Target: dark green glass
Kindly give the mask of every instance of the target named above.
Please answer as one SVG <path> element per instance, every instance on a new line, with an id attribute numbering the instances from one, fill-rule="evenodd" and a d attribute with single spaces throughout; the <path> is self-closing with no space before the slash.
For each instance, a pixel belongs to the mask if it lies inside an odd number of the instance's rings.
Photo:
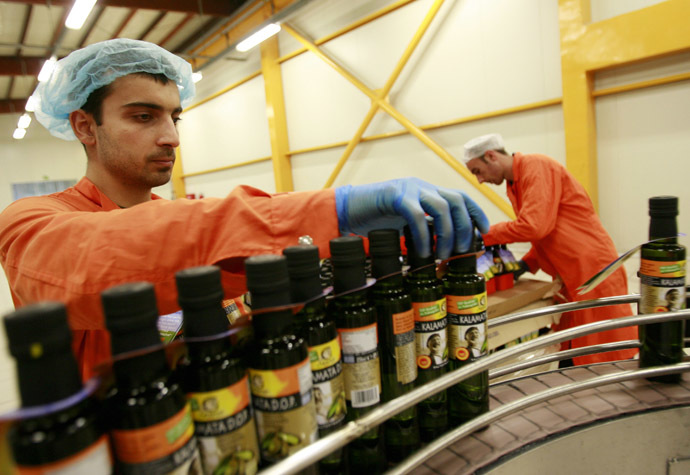
<path id="1" fill-rule="evenodd" d="M 16 359 L 19 394 L 22 408 L 43 406 L 73 397 L 83 389 L 77 364 L 71 348 L 72 335 L 67 322 L 67 313 L 64 305 L 56 302 L 44 302 L 23 307 L 4 317 L 9 352 Z M 47 409 L 44 415 L 20 420 L 9 429 L 8 440 L 15 463 L 23 469 L 50 471 L 56 465 L 71 457 L 77 463 L 85 461 L 80 455 L 90 451 L 92 461 L 95 454 L 101 454 L 99 467 L 95 460 L 90 466 L 95 473 L 107 474 L 112 471 L 107 440 L 97 404 L 92 398 L 75 398 L 75 402 L 62 409 L 50 413 Z M 69 465 L 60 468 L 71 470 Z"/>
<path id="2" fill-rule="evenodd" d="M 377 322 L 376 309 L 369 298 L 365 270 L 365 257 L 362 238 L 350 236 L 330 240 L 331 261 L 333 265 L 334 287 L 335 296 L 328 305 L 328 314 L 334 319 L 341 338 L 347 409 L 346 422 L 354 421 L 379 405 L 382 391 L 381 384 L 379 350 L 376 343 Z M 349 444 L 347 448 L 348 462 L 350 473 L 382 473 L 386 467 L 382 426 L 370 430 Z M 353 349 L 354 345 L 363 349 Z"/>
<path id="3" fill-rule="evenodd" d="M 335 321 L 326 315 L 326 299 L 321 286 L 319 251 L 316 245 L 300 245 L 286 248 L 283 253 L 287 259 L 290 282 L 290 292 L 293 303 L 304 303 L 304 307 L 295 315 L 296 331 L 307 343 L 313 377 L 316 412 L 320 439 L 344 427 L 347 410 L 345 395 L 341 350 Z M 325 457 L 318 463 L 321 475 L 346 473 L 346 458 L 342 448 Z"/>
<path id="4" fill-rule="evenodd" d="M 443 280 L 444 292 L 447 300 L 450 371 L 455 370 L 476 360 L 487 353 L 488 342 L 487 337 L 486 286 L 484 277 L 476 272 L 476 257 L 473 255 L 454 259 L 449 262 L 448 271 Z M 488 370 L 460 382 L 448 389 L 449 413 L 449 424 L 456 425 L 464 423 L 488 411 L 489 406 L 488 387 Z"/>
<path id="5" fill-rule="evenodd" d="M 676 197 L 662 196 L 650 198 L 649 203 L 650 224 L 649 231 L 649 240 L 664 239 L 643 245 L 641 251 L 640 286 L 640 303 L 638 308 L 639 314 L 685 309 L 685 270 L 686 248 L 677 242 L 677 228 L 676 217 L 678 213 L 678 201 Z M 641 343 L 640 358 L 640 367 L 649 367 L 674 364 L 682 361 L 685 329 L 685 320 L 644 325 L 639 326 L 639 338 Z M 681 378 L 680 373 L 649 378 L 656 381 L 670 383 L 679 382 Z"/>
<path id="6" fill-rule="evenodd" d="M 272 307 L 288 306 L 291 302 L 287 264 L 286 257 L 274 255 L 252 256 L 244 261 L 247 278 L 247 287 L 250 292 L 253 312 L 252 319 L 255 340 L 249 358 L 250 362 L 249 371 L 253 405 L 257 415 L 257 430 L 259 434 L 262 463 L 266 466 L 285 458 L 318 438 L 318 429 L 312 392 L 311 371 L 308 360 L 307 343 L 295 332 L 291 308 L 272 310 Z M 280 379 L 292 377 L 291 385 L 299 387 L 299 393 L 285 394 L 265 378 L 279 379 L 275 370 L 290 370 L 290 375 L 283 374 Z M 302 473 L 318 473 L 316 465 Z"/>
<path id="7" fill-rule="evenodd" d="M 112 437 L 117 471 L 124 474 L 133 473 L 165 473 L 190 465 L 190 470 L 201 470 L 195 437 L 189 437 L 179 449 L 172 448 L 188 436 L 188 428 L 193 425 L 189 405 L 179 379 L 179 374 L 170 370 L 156 324 L 159 315 L 153 285 L 145 282 L 123 284 L 109 289 L 101 293 L 106 324 L 111 336 L 111 350 L 114 357 L 113 369 L 115 384 L 107 396 L 107 411 L 110 429 L 118 433 Z M 131 462 L 126 455 L 133 445 L 140 444 L 142 429 L 151 430 L 154 426 L 162 432 L 158 437 L 168 440 L 171 445 L 166 454 L 162 451 L 152 460 Z M 176 429 L 177 441 L 167 436 L 172 427 Z M 126 357 L 120 355 L 139 351 L 133 355 Z"/>
<path id="8" fill-rule="evenodd" d="M 175 274 L 178 293 L 178 301 L 183 311 L 184 332 L 188 355 L 180 365 L 184 389 L 190 402 L 195 426 L 195 434 L 199 442 L 202 465 L 206 473 L 214 473 L 224 470 L 235 470 L 239 473 L 257 473 L 260 456 L 254 421 L 251 410 L 246 368 L 239 357 L 233 354 L 233 348 L 227 335 L 218 337 L 227 331 L 229 322 L 222 304 L 224 295 L 221 282 L 220 269 L 214 265 L 186 269 Z M 245 405 L 235 404 L 236 400 L 247 401 Z M 225 398 L 230 393 L 234 398 Z"/>
<path id="9" fill-rule="evenodd" d="M 383 401 L 388 402 L 414 389 L 417 376 L 414 317 L 410 295 L 404 288 L 400 255 L 400 240 L 398 231 L 393 229 L 372 230 L 368 235 L 373 277 L 377 279 L 372 292 L 372 298 L 376 309 L 379 340 L 381 351 L 381 369 Z M 418 449 L 420 441 L 416 407 L 411 407 L 392 417 L 384 423 L 384 433 L 386 452 L 389 463 L 399 462 Z"/>
<path id="10" fill-rule="evenodd" d="M 405 233 L 409 270 L 405 278 L 405 286 L 411 298 L 415 316 L 415 331 L 418 374 L 415 386 L 420 387 L 446 373 L 448 368 L 447 321 L 446 303 L 442 282 L 437 276 L 432 242 L 429 257 L 421 258 L 415 250 L 408 227 L 405 227 Z M 423 442 L 430 442 L 448 429 L 448 412 L 447 391 L 444 390 L 417 404 L 420 437 Z"/>

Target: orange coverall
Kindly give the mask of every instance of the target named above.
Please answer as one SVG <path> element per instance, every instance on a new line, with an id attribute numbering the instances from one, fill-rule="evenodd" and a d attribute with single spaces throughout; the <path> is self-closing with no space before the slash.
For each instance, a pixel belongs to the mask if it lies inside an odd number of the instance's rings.
<path id="1" fill-rule="evenodd" d="M 223 286 L 227 297 L 235 297 L 246 291 L 242 260 L 248 256 L 267 253 L 280 254 L 285 247 L 297 244 L 298 235 L 309 234 L 324 253 L 328 248 L 328 240 L 339 236 L 334 191 L 330 190 L 272 195 L 248 186 L 240 186 L 225 198 L 206 198 L 202 200 L 165 200 L 153 194 L 151 201 L 126 209 L 121 209 L 86 178 L 72 188 L 51 195 L 21 199 L 8 206 L 0 215 L 0 262 L 6 273 L 15 307 L 50 299 L 66 303 L 73 334 L 73 345 L 84 379 L 89 378 L 95 365 L 110 358 L 109 334 L 105 329 L 100 292 L 115 285 L 135 281 L 146 281 L 154 283 L 160 315 L 164 315 L 179 310 L 174 273 L 193 266 L 217 264 L 222 268 Z"/>
<path id="2" fill-rule="evenodd" d="M 602 224 L 583 186 L 558 162 L 544 155 L 537 154 L 523 155 L 517 152 L 513 156 L 513 182 L 507 183 L 507 193 L 517 216 L 516 220 L 493 225 L 484 237 L 486 246 L 519 242 L 529 242 L 533 245 L 523 259 L 533 273 L 541 269 L 554 278 L 560 277 L 564 285 L 561 292 L 568 301 L 586 300 L 629 293 L 624 268 L 620 268 L 592 291 L 580 297 L 575 289 L 618 257 L 614 244 Z M 632 310 L 628 304 L 576 311 L 563 314 L 556 330 L 565 329 L 592 322 L 613 318 L 632 315 Z M 575 348 L 608 342 L 637 339 L 637 327 L 628 327 L 575 338 L 562 346 Z M 573 358 L 576 365 L 632 358 L 638 350 L 632 349 Z"/>

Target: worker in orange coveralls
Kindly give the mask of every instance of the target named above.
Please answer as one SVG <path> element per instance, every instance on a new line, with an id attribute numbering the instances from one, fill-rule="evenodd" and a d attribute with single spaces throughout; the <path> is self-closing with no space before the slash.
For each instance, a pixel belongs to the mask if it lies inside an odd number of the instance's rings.
<path id="1" fill-rule="evenodd" d="M 366 235 L 370 229 L 410 226 L 420 253 L 428 252 L 430 239 L 425 214 L 433 216 L 441 255 L 449 256 L 453 247 L 468 249 L 472 238 L 471 219 L 478 221 L 485 232 L 489 223 L 480 208 L 460 191 L 440 188 L 413 177 L 326 190 L 273 194 L 242 185 L 223 198 L 163 200 L 150 191 L 170 180 L 179 141 L 177 126 L 183 107 L 193 99 L 194 89 L 190 64 L 153 43 L 126 39 L 115 39 L 89 45 L 60 60 L 48 80 L 40 83 L 35 93 L 37 118 L 55 137 L 82 142 L 87 156 L 86 175 L 73 187 L 55 194 L 17 200 L 0 213 L 0 261 L 6 274 L 15 307 L 52 299 L 66 303 L 73 335 L 73 345 L 84 379 L 91 376 L 95 365 L 110 358 L 109 334 L 105 331 L 100 295 L 103 290 L 126 282 L 147 281 L 154 284 L 160 313 L 166 315 L 179 309 L 174 274 L 185 268 L 214 264 L 220 266 L 226 297 L 237 297 L 246 291 L 243 267 L 245 257 L 260 254 L 280 254 L 285 247 L 297 244 L 300 235 L 308 234 L 325 254 L 329 240 L 343 234 Z"/>
<path id="2" fill-rule="evenodd" d="M 577 296 L 577 288 L 618 257 L 613 241 L 604 228 L 584 188 L 560 163 L 544 155 L 536 154 L 506 153 L 502 137 L 497 134 L 489 134 L 471 140 L 464 145 L 464 163 L 479 181 L 499 185 L 507 180 L 507 193 L 517 217 L 514 221 L 494 224 L 484 236 L 485 246 L 518 242 L 530 242 L 533 246 L 520 262 L 523 271 L 536 272 L 541 269 L 564 284 L 560 293 L 568 302 L 628 294 L 626 274 L 622 266 L 596 288 L 584 296 Z M 556 326 L 556 330 L 571 328 L 579 325 L 633 314 L 629 304 L 565 312 Z M 617 341 L 637 339 L 637 327 L 627 327 L 580 337 L 564 343 L 561 349 L 574 348 Z M 577 365 L 632 358 L 636 353 L 636 348 L 576 357 L 572 361 Z"/>

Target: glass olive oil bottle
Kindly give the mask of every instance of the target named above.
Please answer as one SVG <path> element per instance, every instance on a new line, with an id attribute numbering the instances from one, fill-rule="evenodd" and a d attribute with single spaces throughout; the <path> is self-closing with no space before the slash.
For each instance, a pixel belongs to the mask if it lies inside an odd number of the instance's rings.
<path id="1" fill-rule="evenodd" d="M 114 357 L 138 350 L 142 352 L 115 358 L 113 365 L 115 382 L 106 399 L 108 412 L 110 433 L 116 461 L 116 472 L 123 474 L 166 474 L 176 470 L 188 472 L 201 470 L 190 407 L 176 374 L 172 372 L 168 365 L 157 327 L 158 312 L 153 285 L 145 282 L 123 284 L 109 289 L 101 294 L 107 328 L 111 336 L 111 350 Z"/>
<path id="2" fill-rule="evenodd" d="M 394 229 L 381 229 L 368 232 L 369 248 L 372 264 L 372 276 L 378 280 L 373 288 L 372 297 L 376 310 L 381 352 L 381 363 L 383 398 L 384 402 L 392 400 L 414 389 L 417 374 L 414 312 L 411 299 L 403 284 L 400 239 L 399 232 Z M 387 458 L 389 463 L 399 462 L 416 450 L 419 446 L 419 431 L 416 407 L 411 407 L 387 420 L 384 424 L 384 436 Z"/>
<path id="3" fill-rule="evenodd" d="M 71 347 L 72 335 L 67 322 L 67 314 L 64 304 L 55 302 L 44 302 L 23 307 L 4 317 L 4 324 L 10 353 L 16 360 L 18 385 L 22 408 L 35 407 L 58 403 L 62 408 L 50 411 L 47 407 L 43 415 L 23 419 L 11 427 L 8 434 L 8 442 L 19 473 L 50 473 L 58 471 L 67 475 L 80 474 L 108 474 L 113 471 L 108 439 L 104 429 L 97 404 L 91 397 L 79 397 L 82 386 L 77 364 Z"/>
<path id="4" fill-rule="evenodd" d="M 448 317 L 448 329 L 450 364 L 450 370 L 455 370 L 488 354 L 487 323 L 487 299 L 485 278 L 476 271 L 476 255 L 468 255 L 453 259 L 449 262 L 448 271 L 442 282 L 446 296 Z M 461 424 L 488 411 L 489 406 L 488 387 L 488 370 L 460 382 L 448 389 L 449 413 L 449 421 L 451 425 Z"/>
<path id="5" fill-rule="evenodd" d="M 381 380 L 377 330 L 377 320 L 375 308 L 369 299 L 368 293 L 365 266 L 366 258 L 362 238 L 354 236 L 346 236 L 333 239 L 329 242 L 333 269 L 334 289 L 335 296 L 330 303 L 328 312 L 335 320 L 341 342 L 347 409 L 347 421 L 353 421 L 369 412 L 379 404 L 381 396 Z M 379 426 L 372 429 L 347 446 L 350 473 L 379 473 L 385 471 L 386 461 L 383 446 L 382 428 Z"/>
<path id="6" fill-rule="evenodd" d="M 347 411 L 340 344 L 334 319 L 326 317 L 326 298 L 321 286 L 319 251 L 317 246 L 305 244 L 286 248 L 283 253 L 287 259 L 291 296 L 293 303 L 305 303 L 303 309 L 298 312 L 295 319 L 298 334 L 307 342 L 314 386 L 313 391 L 320 438 L 340 429 L 344 424 Z M 343 449 L 339 449 L 321 460 L 319 465 L 321 474 L 334 474 L 346 472 Z"/>
<path id="7" fill-rule="evenodd" d="M 444 294 L 442 281 L 437 278 L 432 238 L 428 257 L 420 257 L 415 248 L 409 227 L 405 226 L 405 242 L 407 249 L 408 263 L 410 268 L 405 278 L 405 285 L 411 297 L 415 321 L 415 331 L 418 374 L 416 386 L 420 387 L 446 373 L 448 366 L 448 351 L 446 299 Z M 447 430 L 448 424 L 447 391 L 444 390 L 417 404 L 421 441 L 429 442 Z M 434 235 L 430 226 L 430 237 Z"/>
<path id="8" fill-rule="evenodd" d="M 663 239 L 643 245 L 641 249 L 640 282 L 639 314 L 671 311 L 685 308 L 685 280 L 686 248 L 677 242 L 677 233 L 678 197 L 660 196 L 649 199 L 649 211 L 650 219 L 649 240 Z M 644 325 L 639 327 L 639 338 L 641 343 L 640 358 L 640 367 L 648 367 L 678 363 L 683 359 L 685 320 Z M 681 377 L 680 373 L 650 378 L 662 382 L 679 382 Z"/>
<path id="9" fill-rule="evenodd" d="M 241 360 L 235 355 L 228 336 L 217 337 L 227 331 L 229 322 L 222 304 L 224 292 L 221 283 L 220 269 L 215 266 L 202 266 L 183 270 L 175 274 L 179 303 L 183 311 L 183 325 L 188 355 L 181 367 L 184 388 L 190 402 L 204 473 L 229 473 L 253 475 L 257 472 L 260 457 L 255 425 L 251 409 L 247 371 Z"/>
<path id="10" fill-rule="evenodd" d="M 269 308 L 290 305 L 291 301 L 286 257 L 277 255 L 262 255 L 246 258 L 245 263 L 247 285 L 251 298 L 253 312 L 252 319 L 255 341 L 249 356 L 250 364 L 249 369 L 250 385 L 255 412 L 262 462 L 267 465 L 278 462 L 318 439 L 318 429 L 314 401 L 312 395 L 312 375 L 306 342 L 294 333 L 292 310 L 288 308 L 274 310 Z"/>

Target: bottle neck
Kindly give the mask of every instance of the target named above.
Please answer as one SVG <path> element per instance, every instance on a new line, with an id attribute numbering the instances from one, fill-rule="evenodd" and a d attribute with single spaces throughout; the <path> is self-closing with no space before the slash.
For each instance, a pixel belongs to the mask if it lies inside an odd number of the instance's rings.
<path id="1" fill-rule="evenodd" d="M 363 265 L 358 265 L 344 266 L 334 265 L 334 291 L 336 295 L 357 288 L 362 287 L 366 285 L 366 274 Z"/>
<path id="2" fill-rule="evenodd" d="M 292 310 L 280 310 L 263 313 L 256 313 L 252 315 L 252 325 L 256 337 L 260 339 L 265 338 L 274 338 L 288 333 L 293 322 Z"/>
<path id="3" fill-rule="evenodd" d="M 664 238 L 669 238 L 664 242 L 673 243 L 677 242 L 677 222 L 675 216 L 668 216 L 660 217 L 652 216 L 650 220 L 649 235 L 649 240 Z"/>
<path id="4" fill-rule="evenodd" d="M 225 336 L 215 340 L 192 342 L 194 341 L 187 341 L 186 344 L 188 351 L 189 360 L 193 362 L 201 362 L 210 359 L 216 358 L 220 355 L 229 355 L 232 349 L 229 337 Z"/>
<path id="5" fill-rule="evenodd" d="M 49 355 L 37 360 L 17 360 L 18 387 L 23 407 L 28 407 L 46 404 L 61 400 L 74 394 L 81 390 L 82 385 L 77 364 L 70 348 L 64 352 Z"/>
<path id="6" fill-rule="evenodd" d="M 228 330 L 229 322 L 225 311 L 219 301 L 218 303 L 207 307 L 190 309 L 188 308 L 183 308 L 184 324 L 184 334 L 188 337 L 205 337 L 220 334 Z"/>
<path id="7" fill-rule="evenodd" d="M 302 323 L 312 321 L 316 321 L 325 318 L 326 298 L 322 297 L 306 304 L 300 311 L 297 316 L 297 319 Z"/>
<path id="8" fill-rule="evenodd" d="M 113 364 L 113 370 L 118 387 L 125 388 L 130 388 L 148 385 L 153 381 L 163 378 L 167 378 L 170 372 L 167 362 L 164 349 L 160 348 L 149 352 L 115 361 Z"/>
<path id="9" fill-rule="evenodd" d="M 451 272 L 462 274 L 477 274 L 476 256 L 470 256 L 454 259 L 449 262 L 448 270 Z"/>

